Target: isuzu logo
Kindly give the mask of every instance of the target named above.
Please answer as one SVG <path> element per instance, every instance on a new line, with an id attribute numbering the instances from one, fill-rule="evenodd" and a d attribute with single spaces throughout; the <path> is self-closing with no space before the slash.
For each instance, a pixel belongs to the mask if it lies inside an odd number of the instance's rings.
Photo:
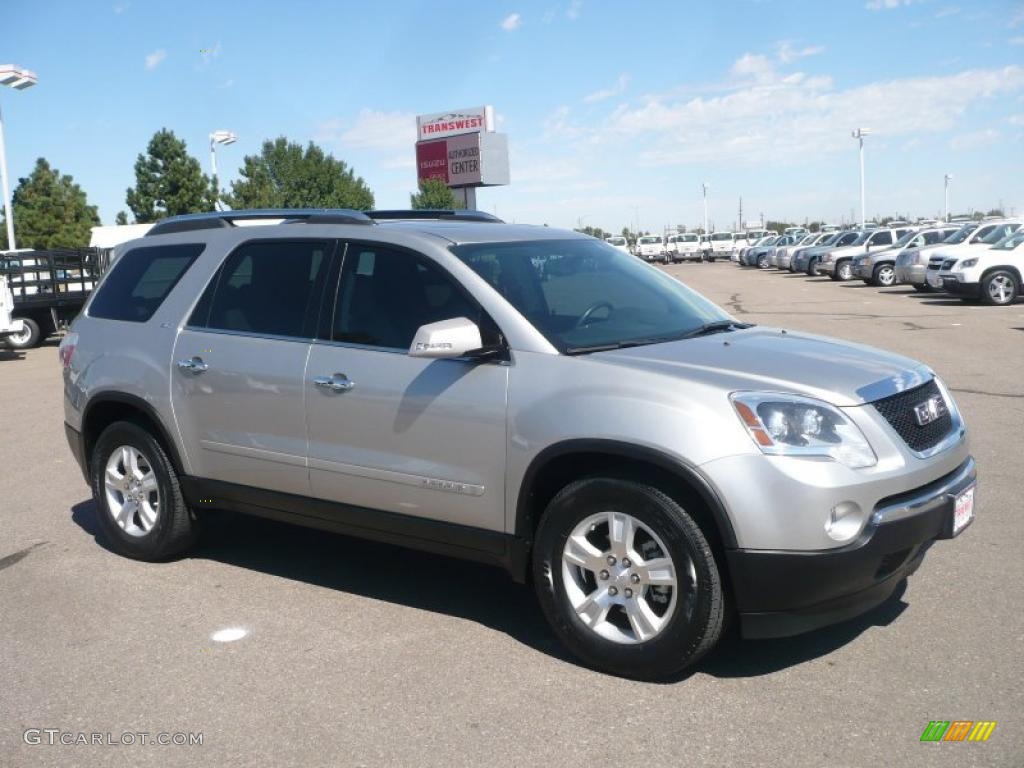
<path id="1" fill-rule="evenodd" d="M 941 395 L 936 394 L 914 407 L 915 418 L 918 425 L 925 426 L 939 419 L 943 416 L 947 414 L 948 410 L 944 401 Z"/>

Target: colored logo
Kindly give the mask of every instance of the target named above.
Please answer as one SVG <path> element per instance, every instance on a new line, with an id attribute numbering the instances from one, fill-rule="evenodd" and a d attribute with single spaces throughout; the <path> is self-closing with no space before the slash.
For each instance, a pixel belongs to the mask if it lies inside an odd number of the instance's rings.
<path id="1" fill-rule="evenodd" d="M 920 741 L 925 742 L 937 742 L 942 741 L 953 742 L 972 741 L 983 742 L 989 739 L 997 723 L 996 721 L 930 721 L 921 736 Z"/>

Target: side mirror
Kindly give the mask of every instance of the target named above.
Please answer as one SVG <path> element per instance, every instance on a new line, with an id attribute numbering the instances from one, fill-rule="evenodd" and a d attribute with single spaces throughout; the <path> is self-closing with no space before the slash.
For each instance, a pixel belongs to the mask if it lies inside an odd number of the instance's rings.
<path id="1" fill-rule="evenodd" d="M 465 317 L 458 317 L 421 326 L 417 331 L 408 352 L 408 356 L 422 358 L 458 358 L 483 347 L 480 331 L 477 325 Z"/>

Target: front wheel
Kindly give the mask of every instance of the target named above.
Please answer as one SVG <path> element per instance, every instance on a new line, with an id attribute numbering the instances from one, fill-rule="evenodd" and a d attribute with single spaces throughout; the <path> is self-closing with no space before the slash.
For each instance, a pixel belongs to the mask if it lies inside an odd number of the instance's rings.
<path id="1" fill-rule="evenodd" d="M 1003 306 L 1013 303 L 1021 291 L 1014 274 L 1007 270 L 997 270 L 985 276 L 981 282 L 981 297 L 983 302 L 988 305 Z"/>
<path id="2" fill-rule="evenodd" d="M 164 449 L 150 433 L 133 423 L 121 421 L 113 423 L 102 432 L 93 450 L 90 467 L 93 493 L 96 504 L 99 528 L 112 549 L 121 555 L 145 561 L 165 560 L 181 553 L 192 544 L 198 531 L 197 518 L 185 503 L 176 472 Z"/>
<path id="3" fill-rule="evenodd" d="M 811 258 L 808 263 L 806 270 L 806 273 L 810 276 L 816 276 L 818 273 L 817 266 L 818 258 Z"/>
<path id="4" fill-rule="evenodd" d="M 865 281 L 875 286 L 888 287 L 892 286 L 895 282 L 895 270 L 892 264 L 883 264 L 878 266 L 874 269 L 872 277 L 870 281 Z"/>
<path id="5" fill-rule="evenodd" d="M 853 275 L 851 262 L 845 261 L 836 265 L 831 275 L 831 279 L 838 281 L 848 281 L 852 279 Z"/>
<path id="6" fill-rule="evenodd" d="M 537 531 L 533 556 L 534 583 L 543 612 L 554 631 L 572 652 L 590 666 L 609 673 L 637 679 L 657 679 L 672 675 L 695 663 L 715 645 L 723 630 L 725 607 L 721 577 L 708 541 L 694 519 L 675 501 L 651 486 L 613 478 L 591 478 L 574 482 L 560 491 L 547 507 Z"/>

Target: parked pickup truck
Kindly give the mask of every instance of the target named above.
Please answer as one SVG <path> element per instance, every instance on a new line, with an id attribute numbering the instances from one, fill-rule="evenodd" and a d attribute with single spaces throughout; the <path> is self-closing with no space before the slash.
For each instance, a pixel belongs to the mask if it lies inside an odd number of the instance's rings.
<path id="1" fill-rule="evenodd" d="M 0 275 L 0 342 L 12 336 L 17 336 L 24 333 L 24 324 L 22 320 L 13 318 L 13 295 L 10 290 L 5 276 Z"/>
<path id="2" fill-rule="evenodd" d="M 35 347 L 59 329 L 68 326 L 81 309 L 106 266 L 108 255 L 94 249 L 75 250 L 19 250 L 0 253 L 0 274 L 5 278 L 13 298 L 12 316 L 23 321 L 18 331 L 7 336 L 4 342 L 9 348 L 22 349 Z"/>

